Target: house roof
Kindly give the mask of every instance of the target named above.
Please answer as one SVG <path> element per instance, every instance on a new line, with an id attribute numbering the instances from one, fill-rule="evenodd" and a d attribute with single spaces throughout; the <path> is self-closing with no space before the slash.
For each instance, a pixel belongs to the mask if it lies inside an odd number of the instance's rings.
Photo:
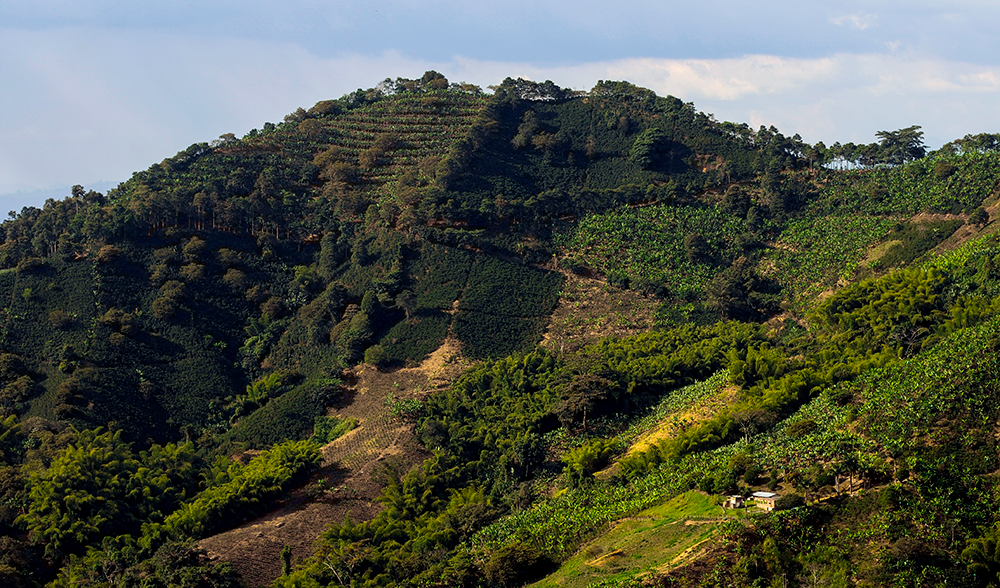
<path id="1" fill-rule="evenodd" d="M 754 498 L 775 498 L 779 496 L 779 494 L 772 492 L 766 492 L 760 491 L 758 492 L 754 492 L 753 495 Z"/>

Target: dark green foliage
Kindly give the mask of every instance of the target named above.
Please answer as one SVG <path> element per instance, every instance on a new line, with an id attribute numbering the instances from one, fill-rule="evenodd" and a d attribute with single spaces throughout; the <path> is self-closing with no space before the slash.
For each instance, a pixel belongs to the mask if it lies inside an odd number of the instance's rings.
<path id="1" fill-rule="evenodd" d="M 752 206 L 752 201 L 749 193 L 739 185 L 728 188 L 719 207 L 725 214 L 740 218 L 745 218 Z"/>
<path id="2" fill-rule="evenodd" d="M 747 321 L 760 320 L 778 310 L 780 286 L 773 280 L 760 276 L 747 258 L 741 257 L 734 261 L 730 267 L 716 275 L 708 286 L 706 294 L 706 305 L 717 311 L 723 319 L 743 320 Z"/>
<path id="3" fill-rule="evenodd" d="M 558 275 L 528 266 L 519 265 L 486 256 L 480 256 L 472 266 L 467 284 L 459 304 L 459 310 L 515 317 L 530 317 L 543 316 L 550 313 L 556 301 L 561 283 L 561 279 Z"/>
<path id="4" fill-rule="evenodd" d="M 412 361 L 417 363 L 438 348 L 447 334 L 451 320 L 449 316 L 438 310 L 419 311 L 413 318 L 399 322 L 390 329 L 380 341 L 380 345 L 384 350 L 378 362 L 374 362 L 381 366 L 396 365 Z"/>
<path id="5" fill-rule="evenodd" d="M 981 228 L 982 227 L 989 223 L 990 219 L 989 213 L 982 207 L 978 207 L 969 215 L 968 222 Z"/>
<path id="6" fill-rule="evenodd" d="M 909 223 L 897 226 L 884 237 L 887 242 L 898 241 L 879 261 L 884 267 L 896 267 L 908 264 L 952 235 L 962 223 L 957 221 L 940 221 L 925 223 Z"/>
<path id="7" fill-rule="evenodd" d="M 465 251 L 428 243 L 421 247 L 419 258 L 410 263 L 409 272 L 414 282 L 413 291 L 417 298 L 419 308 L 444 310 L 451 309 L 454 301 L 458 300 L 467 283 L 474 256 Z"/>
<path id="8" fill-rule="evenodd" d="M 84 556 L 71 556 L 52 585 L 68 587 L 97 582 L 114 581 L 116 585 L 165 587 L 178 585 L 217 588 L 237 587 L 244 585 L 228 564 L 209 564 L 204 553 L 194 548 L 193 541 L 252 516 L 293 484 L 302 480 L 320 460 L 318 446 L 308 442 L 295 442 L 276 446 L 254 458 L 245 467 L 224 459 L 203 474 L 208 487 L 192 499 L 172 505 L 173 512 L 166 516 L 158 512 L 142 521 L 141 534 L 106 536 L 98 548 L 91 547 Z M 193 462 L 192 456 L 164 461 L 164 457 L 172 457 L 169 446 L 155 455 L 142 454 L 141 459 L 157 465 L 171 464 L 175 468 L 164 471 L 140 467 L 132 474 L 132 478 L 150 479 L 169 488 L 173 483 L 183 487 L 187 482 L 176 477 L 176 466 L 189 467 Z M 133 497 L 127 496 L 104 501 L 104 508 L 114 508 Z M 140 496 L 150 496 L 149 489 L 141 487 L 136 488 Z M 87 504 L 87 493 L 72 498 Z M 91 495 L 91 500 L 98 502 L 96 495 Z"/>
<path id="9" fill-rule="evenodd" d="M 323 416 L 326 399 L 319 391 L 308 383 L 304 383 L 267 403 L 264 407 L 239 420 L 226 435 L 227 439 L 254 447 L 263 447 L 287 441 L 307 438 L 312 432 L 315 419 Z"/>
<path id="10" fill-rule="evenodd" d="M 499 316 L 468 311 L 461 311 L 454 317 L 453 328 L 456 335 L 464 344 L 463 352 L 471 358 L 487 358 L 500 357 L 514 353 L 527 351 L 539 340 L 548 322 L 547 317 L 523 318 L 519 317 Z"/>
<path id="11" fill-rule="evenodd" d="M 531 546 L 514 544 L 502 548 L 492 555 L 483 568 L 484 578 L 494 586 L 511 587 L 520 585 L 538 578 L 551 570 L 553 563 Z"/>
<path id="12" fill-rule="evenodd" d="M 292 550 L 290 546 L 284 545 L 282 548 L 280 555 L 282 562 L 282 576 L 287 576 L 291 571 L 292 567 L 291 563 L 292 555 Z"/>
<path id="13" fill-rule="evenodd" d="M 465 345 L 466 353 L 471 357 L 479 358 L 504 356 L 519 351 L 526 351 L 539 340 L 557 299 L 561 278 L 556 274 L 492 258 L 480 256 L 472 266 L 466 287 L 459 302 L 459 311 L 455 317 L 453 327 L 457 336 Z"/>
<path id="14" fill-rule="evenodd" d="M 775 503 L 774 510 L 779 511 L 784 510 L 788 510 L 801 507 L 805 505 L 803 497 L 797 494 L 789 494 L 780 497 Z"/>
<path id="15" fill-rule="evenodd" d="M 567 383 L 559 387 L 560 398 L 552 407 L 552 411 L 564 429 L 571 430 L 581 427 L 586 430 L 588 412 L 591 419 L 607 410 L 607 404 L 618 405 L 622 395 L 616 383 L 590 372 L 573 376 Z"/>
<path id="16" fill-rule="evenodd" d="M 711 264 L 713 260 L 711 251 L 707 242 L 703 236 L 697 233 L 689 233 L 684 241 L 687 260 L 691 263 L 696 263 Z"/>
<path id="17" fill-rule="evenodd" d="M 982 536 L 971 539 L 962 552 L 962 556 L 968 563 L 968 569 L 979 581 L 983 585 L 992 587 L 1000 585 L 1000 543 L 997 542 L 1000 535 L 1000 522 L 986 531 Z"/>
<path id="18" fill-rule="evenodd" d="M 654 127 L 647 130 L 638 135 L 632 145 L 629 157 L 629 161 L 643 169 L 649 169 L 657 162 L 661 153 L 666 150 L 666 144 L 668 141 L 668 135 L 663 130 Z"/>
<path id="19" fill-rule="evenodd" d="M 7 535 L 2 535 L 0 539 L 0 581 L 5 586 L 12 588 L 31 588 L 38 585 L 38 582 L 45 581 L 50 573 L 45 567 L 44 561 L 35 550 Z"/>
<path id="20" fill-rule="evenodd" d="M 175 586 L 189 586 L 193 588 L 243 588 L 245 584 L 229 563 L 211 563 L 204 551 L 197 548 L 193 541 L 167 542 L 147 559 L 137 560 L 133 545 L 125 545 L 119 548 L 108 545 L 102 551 L 94 550 L 82 557 L 74 556 L 51 585 L 55 588 L 69 588 L 82 585 L 91 585 L 109 582 L 128 588 L 171 588 Z"/>

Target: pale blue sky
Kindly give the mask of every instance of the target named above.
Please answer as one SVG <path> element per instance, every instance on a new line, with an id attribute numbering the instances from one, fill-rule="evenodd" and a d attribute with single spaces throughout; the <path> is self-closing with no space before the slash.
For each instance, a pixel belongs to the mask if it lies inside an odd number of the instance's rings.
<path id="1" fill-rule="evenodd" d="M 150 5 L 122 1 L 6 0 L 0 12 L 0 211 L 40 202 L 41 194 L 9 195 L 14 191 L 122 180 L 196 142 L 209 141 L 228 131 L 241 135 L 300 107 L 374 85 L 386 77 L 417 77 L 434 68 L 453 80 L 488 86 L 508 76 L 551 80 L 564 87 L 589 90 L 599 79 L 623 79 L 691 102 L 722 120 L 771 125 L 809 141 L 873 142 L 876 132 L 921 124 L 932 148 L 967 133 L 1000 131 L 1000 3 L 971 1 L 841 2 L 768 1 L 754 3 L 707 0 L 700 2 L 499 2 L 390 0 L 366 2 L 316 1 L 252 2 L 173 1 Z"/>

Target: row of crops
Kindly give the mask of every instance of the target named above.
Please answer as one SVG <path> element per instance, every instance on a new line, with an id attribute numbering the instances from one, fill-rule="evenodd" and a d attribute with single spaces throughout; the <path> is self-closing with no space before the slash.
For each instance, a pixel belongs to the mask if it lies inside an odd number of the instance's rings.
<path id="1" fill-rule="evenodd" d="M 737 239 L 747 231 L 745 220 L 723 213 L 718 208 L 663 204 L 636 208 L 627 207 L 599 214 L 587 215 L 574 226 L 565 228 L 554 236 L 555 243 L 584 264 L 606 275 L 620 274 L 632 277 L 643 276 L 666 283 L 669 290 L 681 296 L 702 294 L 706 285 L 715 273 L 714 265 L 727 266 L 739 252 Z M 688 256 L 685 241 L 690 234 L 700 234 L 711 251 L 700 260 L 693 260 Z"/>

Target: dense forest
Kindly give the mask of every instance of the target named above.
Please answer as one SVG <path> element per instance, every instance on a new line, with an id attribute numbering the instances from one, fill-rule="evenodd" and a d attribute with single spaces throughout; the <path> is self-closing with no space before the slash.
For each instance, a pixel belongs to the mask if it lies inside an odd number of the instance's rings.
<path id="1" fill-rule="evenodd" d="M 586 92 L 510 77 L 488 91 L 429 71 L 418 79 L 398 78 L 287 114 L 283 122 L 193 145 L 103 194 L 76 185 L 66 198 L 11 212 L 0 230 L 0 576 L 4 586 L 513 587 L 1000 585 L 998 453 L 1000 312 L 1000 134 L 969 135 L 929 152 L 919 126 L 874 133 L 871 145 L 809 143 L 775 129 L 717 120 L 689 103 L 620 81 L 602 81 Z M 775 509 L 722 508 L 727 496 L 777 493 Z M 281 526 L 303 517 L 322 527 L 292 546 Z M 239 529 L 254 558 L 219 551 Z"/>

